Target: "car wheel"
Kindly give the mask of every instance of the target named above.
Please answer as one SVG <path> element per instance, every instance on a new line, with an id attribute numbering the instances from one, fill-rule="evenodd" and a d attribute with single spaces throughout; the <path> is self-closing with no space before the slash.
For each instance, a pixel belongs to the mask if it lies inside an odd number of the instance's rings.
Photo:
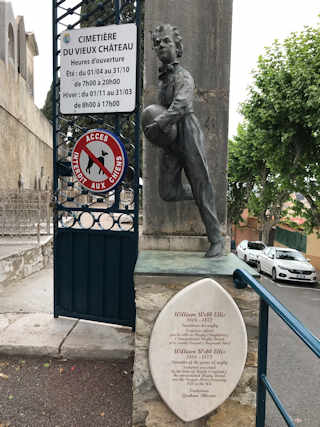
<path id="1" fill-rule="evenodd" d="M 260 274 L 262 274 L 262 271 L 260 262 L 257 262 L 257 272 Z"/>
<path id="2" fill-rule="evenodd" d="M 277 280 L 276 274 L 276 270 L 274 267 L 272 270 L 272 280 L 276 282 Z"/>

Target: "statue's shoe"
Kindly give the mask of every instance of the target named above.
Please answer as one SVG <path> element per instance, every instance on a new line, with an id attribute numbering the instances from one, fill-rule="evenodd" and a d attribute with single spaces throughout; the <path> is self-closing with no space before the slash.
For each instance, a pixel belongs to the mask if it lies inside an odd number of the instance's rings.
<path id="1" fill-rule="evenodd" d="M 223 240 L 221 240 L 215 243 L 212 243 L 205 255 L 205 257 L 215 257 L 222 256 L 223 254 L 224 248 L 224 244 Z"/>

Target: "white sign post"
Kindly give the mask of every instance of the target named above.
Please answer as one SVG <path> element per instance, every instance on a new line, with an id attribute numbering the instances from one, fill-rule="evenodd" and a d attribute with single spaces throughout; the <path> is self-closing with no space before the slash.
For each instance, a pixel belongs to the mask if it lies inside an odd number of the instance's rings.
<path id="1" fill-rule="evenodd" d="M 93 27 L 74 30 L 68 30 L 62 33 L 61 40 L 60 111 L 64 114 L 80 114 L 130 112 L 135 109 L 136 93 L 136 70 L 137 40 L 137 28 L 135 24 L 125 24 L 100 27 Z"/>

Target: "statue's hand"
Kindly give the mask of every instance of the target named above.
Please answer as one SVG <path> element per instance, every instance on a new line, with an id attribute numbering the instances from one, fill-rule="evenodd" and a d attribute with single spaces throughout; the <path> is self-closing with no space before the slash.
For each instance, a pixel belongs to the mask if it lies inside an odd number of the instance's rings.
<path id="1" fill-rule="evenodd" d="M 152 122 L 151 124 L 145 127 L 144 132 L 147 138 L 152 141 L 158 137 L 160 130 L 159 126 L 157 122 Z"/>

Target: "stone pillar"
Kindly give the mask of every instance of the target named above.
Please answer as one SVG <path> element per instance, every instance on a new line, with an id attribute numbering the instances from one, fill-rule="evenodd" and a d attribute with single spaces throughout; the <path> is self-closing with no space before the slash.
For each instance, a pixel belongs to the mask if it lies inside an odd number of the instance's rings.
<path id="1" fill-rule="evenodd" d="M 251 288 L 241 289 L 236 289 L 233 283 L 232 274 L 236 268 L 243 268 L 244 263 L 232 254 L 225 257 L 222 266 L 218 259 L 212 260 L 204 258 L 198 253 L 183 253 L 168 251 L 141 251 L 139 256 L 134 275 L 137 312 L 136 319 L 135 350 L 133 385 L 133 412 L 132 427 L 184 427 L 255 427 L 255 418 L 258 334 L 259 297 Z M 204 277 L 210 277 L 217 281 L 231 296 L 240 309 L 246 326 L 248 339 L 248 352 L 245 367 L 238 385 L 229 397 L 217 409 L 207 416 L 189 423 L 185 423 L 177 418 L 164 403 L 153 383 L 149 367 L 148 353 L 149 349 L 149 341 L 154 323 L 159 313 L 170 299 L 178 292 L 190 284 Z M 251 275 L 256 275 L 255 271 L 248 267 Z"/>
<path id="2" fill-rule="evenodd" d="M 229 81 L 231 41 L 232 0 L 148 0 L 145 5 L 145 63 L 144 106 L 158 102 L 158 61 L 152 47 L 150 32 L 159 23 L 168 23 L 178 27 L 183 38 L 184 52 L 180 62 L 191 73 L 196 83 L 195 112 L 201 123 L 206 139 L 206 150 L 211 178 L 215 188 L 217 197 L 216 203 L 219 220 L 225 227 L 226 219 L 227 162 Z M 143 172 L 144 184 L 143 212 L 144 216 L 142 247 L 147 249 L 200 250 L 206 250 L 208 246 L 206 235 L 197 207 L 193 201 L 173 202 L 165 202 L 160 199 L 158 188 L 158 177 L 159 148 L 152 146 L 148 141 L 144 140 Z M 170 245 L 170 237 L 174 236 L 177 242 L 181 237 L 190 236 L 187 243 L 179 246 Z"/>

